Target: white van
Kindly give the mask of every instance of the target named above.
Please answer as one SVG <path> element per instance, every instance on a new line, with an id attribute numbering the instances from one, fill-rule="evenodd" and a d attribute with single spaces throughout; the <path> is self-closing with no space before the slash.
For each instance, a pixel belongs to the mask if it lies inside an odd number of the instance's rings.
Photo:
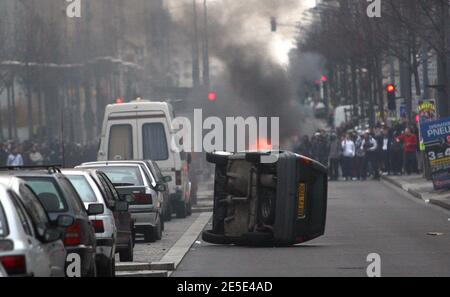
<path id="1" fill-rule="evenodd" d="M 180 219 L 191 213 L 190 190 L 191 186 L 188 175 L 188 156 L 184 153 L 180 153 L 172 150 L 171 145 L 172 136 L 177 132 L 173 129 L 172 123 L 174 116 L 172 105 L 165 102 L 153 102 L 145 100 L 138 100 L 128 103 L 107 105 L 103 123 L 100 146 L 98 154 L 98 161 L 119 160 L 152 160 L 156 162 L 164 175 L 172 177 L 169 183 L 170 198 L 172 209 Z"/>

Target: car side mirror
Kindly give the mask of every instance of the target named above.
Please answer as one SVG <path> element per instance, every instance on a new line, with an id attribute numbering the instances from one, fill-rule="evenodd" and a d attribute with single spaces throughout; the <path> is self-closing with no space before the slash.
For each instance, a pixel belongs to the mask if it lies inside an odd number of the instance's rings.
<path id="1" fill-rule="evenodd" d="M 46 243 L 54 242 L 60 239 L 61 239 L 62 233 L 59 229 L 55 228 L 48 228 L 45 232 L 43 238 Z"/>
<path id="2" fill-rule="evenodd" d="M 163 179 L 164 182 L 167 183 L 171 182 L 172 181 L 172 177 L 170 176 L 164 176 Z"/>
<path id="3" fill-rule="evenodd" d="M 117 201 L 115 205 L 115 210 L 119 212 L 127 212 L 129 210 L 129 206 L 128 202 L 124 201 Z"/>
<path id="4" fill-rule="evenodd" d="M 155 190 L 159 192 L 165 192 L 167 190 L 167 186 L 164 184 L 159 183 L 157 184 L 156 185 Z"/>
<path id="5" fill-rule="evenodd" d="M 104 206 L 105 205 L 96 203 L 94 204 L 90 204 L 87 211 L 88 215 L 91 216 L 99 215 L 104 213 Z"/>
<path id="6" fill-rule="evenodd" d="M 57 221 L 56 222 L 58 227 L 66 228 L 74 224 L 75 222 L 75 218 L 69 215 L 61 215 L 57 217 Z"/>

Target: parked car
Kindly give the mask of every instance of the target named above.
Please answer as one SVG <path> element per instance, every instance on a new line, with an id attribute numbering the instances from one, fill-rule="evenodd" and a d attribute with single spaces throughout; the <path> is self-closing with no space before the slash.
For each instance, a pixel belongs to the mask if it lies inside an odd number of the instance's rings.
<path id="1" fill-rule="evenodd" d="M 178 152 L 170 147 L 177 131 L 172 124 L 174 117 L 172 105 L 166 102 L 156 102 L 145 100 L 137 100 L 129 103 L 107 105 L 105 110 L 100 147 L 98 154 L 98 161 L 129 160 L 154 160 L 159 166 L 163 174 L 172 177 L 169 186 L 170 197 L 174 210 L 179 218 L 183 218 L 190 214 L 191 203 L 190 199 L 191 184 L 189 178 L 189 171 L 190 155 L 183 152 Z"/>
<path id="2" fill-rule="evenodd" d="M 97 254 L 96 258 L 98 275 L 102 276 L 115 276 L 115 255 L 117 251 L 121 262 L 133 262 L 134 244 L 133 233 L 134 223 L 128 210 L 128 202 L 119 199 L 119 195 L 112 183 L 104 173 L 98 170 L 83 170 L 70 169 L 61 171 L 69 179 L 83 201 L 87 209 L 90 204 L 99 203 L 103 204 L 105 210 L 103 214 L 89 217 L 96 231 L 97 245 Z"/>
<path id="3" fill-rule="evenodd" d="M 142 166 L 148 183 L 156 192 L 158 195 L 158 199 L 161 203 L 161 215 L 163 220 L 162 229 L 164 231 L 164 221 L 170 221 L 172 216 L 172 209 L 170 201 L 170 197 L 169 188 L 167 183 L 171 181 L 172 178 L 169 176 L 163 176 L 156 162 L 152 161 L 108 161 L 106 162 L 95 162 L 83 163 L 83 166 L 96 165 L 119 164 L 136 164 Z"/>
<path id="4" fill-rule="evenodd" d="M 162 235 L 161 203 L 158 199 L 158 194 L 151 186 L 141 165 L 135 164 L 109 164 L 98 164 L 84 165 L 76 167 L 78 169 L 98 169 L 106 174 L 116 188 L 120 195 L 130 203 L 129 210 L 135 225 L 135 232 L 144 235 L 145 242 L 152 242 L 161 239 Z"/>
<path id="5" fill-rule="evenodd" d="M 85 209 L 81 199 L 68 179 L 62 174 L 58 168 L 52 167 L 45 169 L 38 169 L 16 168 L 2 173 L 22 178 L 26 183 L 36 194 L 52 221 L 57 221 L 59 216 L 63 215 L 67 215 L 74 218 L 74 223 L 67 227 L 64 227 L 64 245 L 68 255 L 73 254 L 79 254 L 81 261 L 81 277 L 92 277 L 96 276 L 96 265 L 95 261 L 96 251 L 96 244 L 95 231 L 93 225 L 89 219 L 89 215 L 93 216 L 104 213 L 104 209 L 102 204 L 90 204 L 88 210 Z M 66 261 L 66 265 L 71 264 Z"/>
<path id="6" fill-rule="evenodd" d="M 52 224 L 46 212 L 36 196 L 31 189 L 18 179 L 4 178 L 0 178 L 0 274 L 12 276 L 30 276 L 43 277 L 58 276 L 63 277 L 65 274 L 65 269 L 66 253 L 62 239 L 62 233 L 58 227 L 67 227 L 73 223 L 73 217 L 62 214 L 57 219 L 58 225 Z M 20 190 L 18 192 L 10 186 L 12 184 Z"/>

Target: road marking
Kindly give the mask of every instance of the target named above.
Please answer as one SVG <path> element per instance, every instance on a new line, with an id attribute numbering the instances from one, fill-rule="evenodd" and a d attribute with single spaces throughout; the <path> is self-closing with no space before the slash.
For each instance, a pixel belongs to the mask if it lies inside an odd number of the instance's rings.
<path id="1" fill-rule="evenodd" d="M 175 269 L 177 268 L 191 247 L 195 242 L 200 234 L 203 230 L 206 225 L 210 220 L 212 216 L 212 212 L 208 212 L 204 213 L 201 213 L 196 220 L 182 236 L 175 244 L 166 254 L 161 260 L 160 262 L 167 262 L 175 264 Z M 173 273 L 169 272 L 169 276 Z"/>

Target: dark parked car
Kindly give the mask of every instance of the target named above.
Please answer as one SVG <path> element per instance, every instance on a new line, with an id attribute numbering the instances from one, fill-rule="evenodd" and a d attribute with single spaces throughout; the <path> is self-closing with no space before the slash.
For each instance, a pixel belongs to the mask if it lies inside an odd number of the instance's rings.
<path id="1" fill-rule="evenodd" d="M 161 215 L 164 221 L 168 221 L 172 220 L 173 208 L 170 201 L 170 196 L 169 187 L 168 183 L 172 180 L 171 176 L 163 176 L 163 175 L 159 167 L 155 161 L 147 160 L 143 161 L 135 160 L 130 160 L 128 161 L 119 161 L 97 162 L 85 163 L 81 166 L 99 165 L 116 164 L 133 164 L 140 165 L 143 169 L 146 175 L 148 182 L 154 190 L 158 193 L 159 199 L 162 203 L 161 210 Z M 164 231 L 164 224 L 162 224 L 162 228 Z"/>
<path id="2" fill-rule="evenodd" d="M 29 187 L 35 192 L 48 214 L 52 221 L 56 221 L 60 215 L 65 215 L 72 216 L 75 220 L 73 224 L 64 230 L 64 245 L 68 255 L 73 254 L 79 254 L 81 261 L 81 276 L 84 277 L 88 276 L 92 277 L 96 276 L 96 265 L 95 261 L 96 251 L 96 240 L 94 227 L 89 219 L 89 215 L 97 215 L 103 213 L 104 209 L 102 204 L 91 204 L 87 212 L 81 199 L 69 180 L 62 174 L 58 168 L 50 167 L 48 169 L 28 168 L 23 167 L 21 168 L 10 168 L 11 170 L 2 173 L 18 177 L 24 180 Z"/>
<path id="3" fill-rule="evenodd" d="M 120 262 L 133 262 L 134 239 L 133 235 L 134 223 L 128 210 L 128 202 L 121 200 L 117 191 L 105 173 L 98 170 L 85 170 L 69 169 L 63 171 L 78 192 L 86 207 L 93 203 L 100 203 L 104 205 L 105 211 L 103 214 L 91 217 L 91 220 L 94 224 L 96 230 L 97 244 L 97 267 L 100 276 L 114 276 L 115 272 L 115 254 L 119 253 Z"/>

